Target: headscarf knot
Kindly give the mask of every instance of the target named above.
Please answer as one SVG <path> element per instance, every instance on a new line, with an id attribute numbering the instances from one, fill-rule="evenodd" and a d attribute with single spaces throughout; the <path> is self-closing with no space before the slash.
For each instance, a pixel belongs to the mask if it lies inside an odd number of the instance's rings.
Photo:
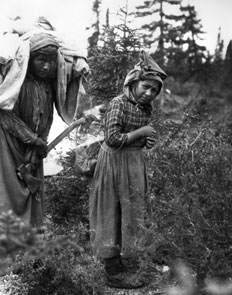
<path id="1" fill-rule="evenodd" d="M 124 82 L 124 88 L 128 86 L 134 81 L 142 79 L 152 79 L 157 80 L 160 84 L 160 91 L 163 85 L 163 80 L 168 76 L 153 59 L 149 54 L 144 51 L 141 51 L 140 56 L 139 55 L 140 60 L 129 73 L 128 73 Z"/>

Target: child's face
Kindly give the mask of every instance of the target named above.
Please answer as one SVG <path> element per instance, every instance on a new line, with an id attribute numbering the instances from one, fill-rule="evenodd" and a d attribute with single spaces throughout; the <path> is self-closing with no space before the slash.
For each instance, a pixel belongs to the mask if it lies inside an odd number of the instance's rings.
<path id="1" fill-rule="evenodd" d="M 154 98 L 156 97 L 159 92 L 160 86 L 159 82 L 155 80 L 139 80 L 135 86 L 134 89 L 133 93 L 137 102 L 142 105 L 146 104 L 151 103 Z"/>
<path id="2" fill-rule="evenodd" d="M 31 67 L 32 65 L 32 71 L 34 75 L 41 79 L 52 78 L 56 77 L 57 64 L 56 59 L 57 61 L 57 55 L 50 55 L 40 54 L 36 56 L 32 59 Z"/>

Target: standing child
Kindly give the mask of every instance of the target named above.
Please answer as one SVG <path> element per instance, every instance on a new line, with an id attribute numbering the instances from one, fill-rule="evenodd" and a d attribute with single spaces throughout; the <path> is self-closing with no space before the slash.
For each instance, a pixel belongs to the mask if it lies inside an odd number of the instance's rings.
<path id="1" fill-rule="evenodd" d="M 149 125 L 152 112 L 152 107 L 151 103 L 160 92 L 163 82 L 167 75 L 148 54 L 142 51 L 140 63 L 136 64 L 133 70 L 128 73 L 124 83 L 124 92 L 110 102 L 105 115 L 105 140 L 100 150 L 97 163 L 90 195 L 90 219 L 91 241 L 94 253 L 99 258 L 103 259 L 105 265 L 105 269 L 107 281 L 110 286 L 114 287 L 131 289 L 141 287 L 143 283 L 137 274 L 128 273 L 122 263 L 121 255 L 131 248 L 138 235 L 144 215 L 145 205 L 145 200 L 148 190 L 148 182 L 146 169 L 142 148 L 151 144 L 155 131 L 153 127 Z"/>

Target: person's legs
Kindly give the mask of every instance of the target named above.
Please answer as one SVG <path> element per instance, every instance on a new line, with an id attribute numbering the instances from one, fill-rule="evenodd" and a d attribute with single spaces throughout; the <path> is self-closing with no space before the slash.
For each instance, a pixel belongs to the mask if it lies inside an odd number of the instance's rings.
<path id="1" fill-rule="evenodd" d="M 144 207 L 144 197 L 147 188 L 145 168 L 143 158 L 140 150 L 126 151 L 121 152 L 120 158 L 121 168 L 117 175 L 119 181 L 117 188 L 119 198 L 120 208 L 120 249 L 124 258 L 128 255 L 135 245 L 136 239 L 138 238 L 140 229 L 140 223 L 143 219 Z M 138 288 L 143 286 L 145 282 L 141 275 L 138 271 L 133 272 L 127 271 L 126 267 L 122 264 L 121 257 L 117 256 L 110 259 L 104 260 L 107 280 L 107 285 L 116 288 L 133 289 Z"/>
<path id="2" fill-rule="evenodd" d="M 122 193 L 125 193 L 125 186 L 128 182 L 121 183 L 122 179 L 127 173 L 125 158 L 128 156 L 124 155 L 123 160 L 121 153 L 109 154 L 106 150 L 101 150 L 98 157 L 98 161 L 95 172 L 90 195 L 89 211 L 90 215 L 90 227 L 91 243 L 94 255 L 103 260 L 105 268 L 105 273 L 107 285 L 112 287 L 119 288 L 134 289 L 142 286 L 143 283 L 138 275 L 127 272 L 121 261 L 122 231 L 122 211 L 120 199 Z"/>

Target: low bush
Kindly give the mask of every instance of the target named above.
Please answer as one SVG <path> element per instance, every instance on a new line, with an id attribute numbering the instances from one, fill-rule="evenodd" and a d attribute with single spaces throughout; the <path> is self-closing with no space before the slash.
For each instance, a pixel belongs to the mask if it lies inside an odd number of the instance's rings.
<path id="1" fill-rule="evenodd" d="M 53 222 L 62 225 L 76 222 L 77 223 L 81 223 L 88 224 L 88 182 L 83 180 L 75 174 L 75 151 L 70 150 L 65 157 L 60 160 L 64 168 L 62 172 L 55 176 L 47 177 L 45 181 L 45 191 L 46 195 L 45 204 L 45 209 L 47 213 L 51 216 Z"/>
<path id="2" fill-rule="evenodd" d="M 185 114 L 185 120 L 181 126 L 159 120 L 153 122 L 157 132 L 158 143 L 155 148 L 148 152 L 150 180 L 151 184 L 150 198 L 151 212 L 150 227 L 147 233 L 149 237 L 153 234 L 153 240 L 149 248 L 155 260 L 164 261 L 172 264 L 176 258 L 181 258 L 192 267 L 196 274 L 198 284 L 202 284 L 206 277 L 232 277 L 232 267 L 230 262 L 232 253 L 230 245 L 232 233 L 231 218 L 231 209 L 232 203 L 231 199 L 232 173 L 232 149 L 228 133 L 223 133 L 219 123 L 215 123 L 208 114 L 208 101 L 200 101 L 195 106 L 193 110 Z"/>

